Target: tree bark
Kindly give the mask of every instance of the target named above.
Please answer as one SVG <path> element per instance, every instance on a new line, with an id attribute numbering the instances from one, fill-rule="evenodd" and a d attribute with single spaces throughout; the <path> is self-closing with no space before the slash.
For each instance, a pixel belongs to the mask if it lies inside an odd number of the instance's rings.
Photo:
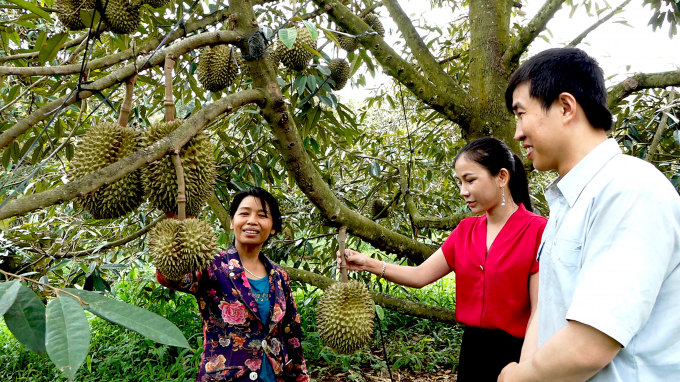
<path id="1" fill-rule="evenodd" d="M 200 47 L 218 43 L 233 43 L 242 38 L 232 31 L 218 31 L 195 35 L 187 38 L 169 47 L 157 51 L 147 64 L 147 56 L 139 57 L 135 61 L 92 83 L 78 93 L 77 97 L 74 91 L 51 102 L 36 110 L 25 118 L 18 122 L 0 135 L 0 148 L 3 148 L 34 125 L 48 118 L 57 108 L 70 106 L 79 99 L 87 98 L 118 83 L 123 82 L 140 71 L 159 65 L 164 61 L 165 55 L 170 54 L 178 56 Z M 146 64 L 146 67 L 141 67 Z"/>
<path id="2" fill-rule="evenodd" d="M 148 163 L 160 158 L 176 147 L 181 147 L 214 118 L 226 112 L 229 113 L 240 106 L 250 103 L 260 103 L 264 101 L 264 94 L 258 90 L 246 90 L 221 99 L 201 110 L 188 119 L 179 127 L 165 138 L 106 167 L 77 180 L 40 193 L 27 196 L 8 202 L 0 211 L 0 220 L 30 212 L 36 209 L 61 203 L 72 199 L 79 195 L 91 192 L 102 186 L 113 182 Z M 165 57 L 160 55 L 161 60 Z"/>
<path id="3" fill-rule="evenodd" d="M 655 73 L 639 73 L 630 77 L 618 84 L 610 88 L 608 95 L 608 105 L 609 109 L 615 108 L 624 98 L 636 91 L 654 88 L 661 88 L 669 86 L 680 86 L 680 70 Z"/>

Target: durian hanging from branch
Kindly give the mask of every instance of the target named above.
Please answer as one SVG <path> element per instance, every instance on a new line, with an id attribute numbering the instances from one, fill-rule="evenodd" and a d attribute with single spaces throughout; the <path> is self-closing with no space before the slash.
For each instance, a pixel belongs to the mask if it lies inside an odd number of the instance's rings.
<path id="1" fill-rule="evenodd" d="M 333 284 L 325 290 L 319 301 L 317 311 L 317 325 L 320 337 L 327 345 L 342 354 L 351 354 L 361 349 L 371 338 L 373 331 L 373 323 L 375 312 L 375 305 L 367 288 L 362 282 L 355 280 L 348 280 L 345 256 L 345 245 L 346 227 L 341 227 L 338 234 L 339 250 L 341 258 L 341 281 Z"/>
<path id="2" fill-rule="evenodd" d="M 214 150 L 209 138 L 204 132 L 199 132 L 180 149 L 179 153 L 184 169 L 184 178 L 186 185 L 186 215 L 197 216 L 214 190 L 216 175 Z M 152 206 L 163 211 L 170 216 L 178 215 L 177 204 L 177 177 L 175 168 L 169 156 L 165 156 L 158 160 L 151 163 L 143 169 L 142 177 L 146 194 Z M 144 136 L 144 145 L 148 146 L 167 136 L 175 131 L 184 121 L 174 121 L 174 104 L 172 96 L 172 71 L 175 60 L 171 57 L 166 57 L 165 74 L 166 82 L 165 93 L 166 121 L 152 125 L 146 132 Z"/>
<path id="3" fill-rule="evenodd" d="M 127 126 L 128 119 L 131 108 L 134 84 L 137 76 L 135 75 L 126 81 L 126 95 L 122 105 L 118 123 L 102 122 L 91 128 L 84 135 L 69 166 L 68 177 L 72 180 L 76 180 L 105 167 L 141 149 L 141 135 L 138 130 Z M 78 201 L 87 212 L 97 219 L 108 219 L 121 217 L 138 207 L 144 201 L 144 195 L 140 171 L 136 170 L 113 183 L 101 187 L 93 192 L 79 196 Z"/>
<path id="4" fill-rule="evenodd" d="M 311 59 L 316 55 L 321 55 L 316 51 L 317 47 L 318 31 L 314 25 L 308 22 L 304 22 L 304 26 L 301 27 L 297 26 L 279 30 L 278 36 L 279 40 L 276 46 L 274 54 L 277 59 L 287 68 L 293 70 L 302 71 L 308 67 Z"/>
<path id="5" fill-rule="evenodd" d="M 234 48 L 227 44 L 218 45 L 205 47 L 200 54 L 196 72 L 198 79 L 205 89 L 213 93 L 221 91 L 231 85 L 236 78 L 238 72 L 236 52 Z"/>
<path id="6" fill-rule="evenodd" d="M 142 4 L 147 4 L 154 8 L 166 6 L 169 0 L 145 0 L 141 1 L 133 0 L 56 0 L 54 6 L 57 11 L 57 16 L 63 25 L 70 30 L 81 30 L 87 28 L 91 25 L 96 29 L 100 19 L 105 28 L 115 33 L 122 34 L 127 34 L 134 33 L 139 27 L 141 23 L 141 18 L 140 11 Z"/>
<path id="7" fill-rule="evenodd" d="M 186 274 L 202 269 L 209 265 L 214 259 L 216 251 L 216 241 L 214 233 L 209 224 L 195 218 L 186 219 L 186 196 L 185 167 L 181 155 L 182 149 L 176 148 L 169 155 L 175 175 L 176 183 L 176 207 L 178 219 L 167 219 L 158 224 L 149 234 L 149 242 L 150 254 L 152 261 L 158 270 L 169 280 L 178 281 Z M 172 94 L 172 71 L 175 61 L 173 57 L 167 55 L 165 63 L 166 93 L 165 101 L 166 113 L 166 121 L 172 123 L 174 119 L 174 104 Z"/>
<path id="8" fill-rule="evenodd" d="M 340 47 L 349 52 L 353 52 L 360 47 L 359 39 L 362 35 L 374 32 L 383 38 L 385 35 L 385 30 L 377 15 L 372 13 L 369 13 L 361 19 L 369 26 L 368 30 L 356 36 L 350 35 L 342 28 L 338 27 L 337 41 Z"/>

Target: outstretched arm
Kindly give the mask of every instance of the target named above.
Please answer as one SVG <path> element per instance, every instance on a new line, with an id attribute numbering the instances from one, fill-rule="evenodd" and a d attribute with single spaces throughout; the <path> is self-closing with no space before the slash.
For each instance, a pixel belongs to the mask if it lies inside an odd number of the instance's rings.
<path id="1" fill-rule="evenodd" d="M 420 288 L 433 282 L 443 277 L 452 271 L 447 262 L 441 248 L 416 267 L 395 265 L 396 264 L 385 263 L 385 267 L 384 278 L 392 282 L 402 285 L 411 287 Z M 346 249 L 348 270 L 363 270 L 380 276 L 383 268 L 383 261 L 371 258 L 359 252 L 348 249 Z"/>

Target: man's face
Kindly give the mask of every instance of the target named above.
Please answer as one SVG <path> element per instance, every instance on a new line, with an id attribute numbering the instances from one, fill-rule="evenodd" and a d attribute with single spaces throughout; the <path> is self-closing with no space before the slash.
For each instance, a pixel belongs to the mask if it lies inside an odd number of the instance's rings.
<path id="1" fill-rule="evenodd" d="M 543 110 L 539 101 L 529 96 L 530 84 L 526 83 L 517 87 L 513 93 L 513 109 L 517 119 L 516 131 L 514 139 L 520 141 L 527 152 L 527 158 L 533 162 L 535 168 L 540 171 L 546 171 L 557 169 L 559 160 L 564 149 L 565 137 L 565 130 L 561 124 L 562 117 L 561 108 L 554 104 L 550 108 L 547 113 Z"/>

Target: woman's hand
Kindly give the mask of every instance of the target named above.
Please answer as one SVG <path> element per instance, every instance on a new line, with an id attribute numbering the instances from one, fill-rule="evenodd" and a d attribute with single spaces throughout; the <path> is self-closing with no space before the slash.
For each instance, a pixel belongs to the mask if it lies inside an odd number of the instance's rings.
<path id="1" fill-rule="evenodd" d="M 349 249 L 345 249 L 347 269 L 353 271 L 366 270 L 369 258 L 365 255 L 359 252 Z M 341 256 L 340 252 L 337 252 L 337 256 L 338 268 L 340 268 L 341 262 Z"/>

